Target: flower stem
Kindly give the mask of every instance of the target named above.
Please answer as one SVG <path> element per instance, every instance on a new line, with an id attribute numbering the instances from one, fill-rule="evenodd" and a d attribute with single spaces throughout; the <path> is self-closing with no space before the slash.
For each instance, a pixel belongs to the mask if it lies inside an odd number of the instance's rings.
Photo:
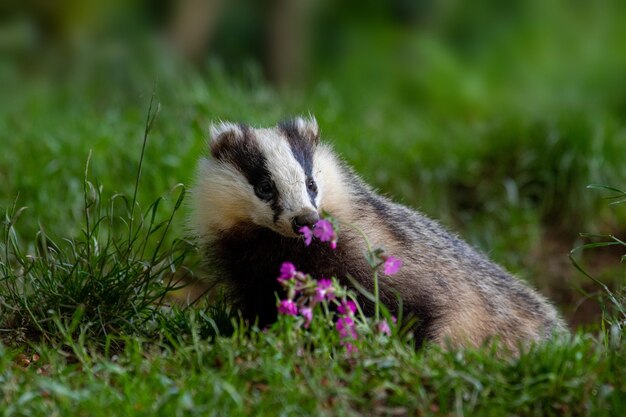
<path id="1" fill-rule="evenodd" d="M 375 308 L 375 318 L 377 322 L 380 317 L 380 301 L 379 288 L 378 271 L 378 267 L 382 264 L 380 263 L 377 265 L 372 265 L 374 272 L 373 284 L 374 286 Z M 366 244 L 368 253 L 373 263 L 374 256 L 374 252 L 370 241 L 365 233 L 358 227 L 350 223 L 346 222 L 340 222 L 351 228 L 361 235 L 364 240 Z"/>
<path id="2" fill-rule="evenodd" d="M 374 285 L 375 307 L 375 319 L 377 323 L 379 321 L 380 311 L 380 305 L 379 288 L 378 275 L 378 271 L 374 269 Z"/>

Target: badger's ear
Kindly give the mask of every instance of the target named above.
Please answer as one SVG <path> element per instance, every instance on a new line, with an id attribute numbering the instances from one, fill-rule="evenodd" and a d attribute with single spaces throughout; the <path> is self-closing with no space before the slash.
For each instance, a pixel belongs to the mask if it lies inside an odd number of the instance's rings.
<path id="1" fill-rule="evenodd" d="M 297 117 L 294 122 L 302 136 L 306 137 L 310 140 L 315 144 L 319 144 L 319 129 L 318 124 L 314 116 L 310 115 L 307 117 Z"/>
<path id="2" fill-rule="evenodd" d="M 302 138 L 308 141 L 314 145 L 318 144 L 320 139 L 319 134 L 319 128 L 316 119 L 311 115 L 307 117 L 297 117 L 291 120 L 279 123 L 279 126 L 288 137 L 295 138 Z"/>
<path id="3" fill-rule="evenodd" d="M 230 149 L 240 141 L 243 140 L 244 134 L 242 127 L 238 124 L 227 122 L 218 122 L 216 123 L 212 123 L 210 127 L 210 139 L 209 144 L 211 153 L 216 159 L 220 159 Z"/>

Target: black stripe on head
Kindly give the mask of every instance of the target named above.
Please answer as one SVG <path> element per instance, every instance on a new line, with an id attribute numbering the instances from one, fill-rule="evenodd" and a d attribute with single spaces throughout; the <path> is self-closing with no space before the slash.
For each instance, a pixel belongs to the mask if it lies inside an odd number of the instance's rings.
<path id="1" fill-rule="evenodd" d="M 264 201 L 269 202 L 274 213 L 274 221 L 275 223 L 282 212 L 282 208 L 279 203 L 278 193 L 268 167 L 267 160 L 260 148 L 250 129 L 247 125 L 239 124 L 239 131 L 234 129 L 223 132 L 211 142 L 211 151 L 214 158 L 220 161 L 227 162 L 233 166 L 245 176 L 248 181 L 252 186 L 257 197 Z M 270 189 L 269 193 L 264 191 L 269 184 Z"/>
<path id="2" fill-rule="evenodd" d="M 220 133 L 218 137 L 213 139 L 211 146 L 211 151 L 214 158 L 220 161 L 227 162 L 239 170 L 248 180 L 253 186 L 270 177 L 266 159 L 251 132 L 249 127 L 245 125 L 239 125 L 238 129 L 234 128 Z"/>
<path id="3" fill-rule="evenodd" d="M 316 144 L 317 138 L 311 136 L 314 134 L 312 132 L 304 131 L 298 128 L 298 124 L 296 120 L 281 121 L 278 126 L 287 139 L 294 157 L 302 167 L 307 176 L 312 176 L 314 144 Z"/>
<path id="4" fill-rule="evenodd" d="M 288 142 L 293 155 L 296 160 L 303 169 L 308 181 L 314 180 L 313 173 L 313 156 L 315 147 L 319 141 L 319 137 L 316 131 L 309 129 L 300 129 L 297 120 L 288 120 L 278 124 L 279 129 L 282 131 Z M 307 186 L 309 196 L 313 206 L 316 206 L 315 201 L 317 194 L 317 188 L 311 188 Z"/>

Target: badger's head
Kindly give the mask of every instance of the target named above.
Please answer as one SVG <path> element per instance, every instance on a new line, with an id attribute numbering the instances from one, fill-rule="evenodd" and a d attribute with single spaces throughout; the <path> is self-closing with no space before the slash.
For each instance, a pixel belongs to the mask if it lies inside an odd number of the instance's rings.
<path id="1" fill-rule="evenodd" d="M 246 225 L 267 228 L 286 237 L 298 237 L 300 227 L 313 225 L 319 218 L 320 203 L 324 190 L 323 183 L 320 179 L 320 161 L 316 162 L 316 153 L 319 143 L 319 130 L 315 119 L 296 118 L 272 128 L 258 129 L 239 124 L 221 122 L 212 126 L 211 131 L 210 150 L 212 158 L 201 161 L 196 187 L 193 193 L 194 215 L 193 221 L 201 234 L 216 232 L 240 225 Z"/>

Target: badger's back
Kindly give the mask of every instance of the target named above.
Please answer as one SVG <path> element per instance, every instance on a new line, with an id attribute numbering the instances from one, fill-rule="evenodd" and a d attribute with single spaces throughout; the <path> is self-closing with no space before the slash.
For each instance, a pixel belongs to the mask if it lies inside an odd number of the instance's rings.
<path id="1" fill-rule="evenodd" d="M 231 161 L 221 161 L 218 156 L 204 162 L 193 194 L 194 213 L 191 227 L 198 235 L 217 279 L 227 284 L 233 301 L 247 319 L 258 318 L 262 325 L 276 318 L 277 273 L 282 262 L 289 261 L 318 278 L 334 276 L 350 286 L 350 276 L 371 292 L 373 274 L 365 259 L 366 245 L 358 233 L 345 226 L 341 230 L 336 251 L 316 241 L 309 247 L 290 230 L 290 224 L 295 228 L 304 213 L 327 211 L 342 224 L 355 226 L 363 231 L 375 246 L 383 247 L 388 254 L 402 259 L 404 267 L 393 277 L 380 276 L 381 298 L 388 308 L 397 313 L 398 295 L 402 300 L 403 314 L 417 318 L 415 333 L 418 340 L 429 339 L 442 343 L 446 340 L 459 345 L 478 345 L 492 337 L 500 338 L 508 347 L 515 349 L 520 341 L 541 340 L 564 327 L 554 308 L 538 293 L 510 275 L 483 255 L 427 217 L 377 194 L 336 157 L 329 147 L 319 143 L 317 125 L 311 120 L 298 120 L 272 129 L 258 130 L 227 124 L 227 144 L 222 143 L 225 132 L 213 132 L 219 146 L 247 147 L 246 156 L 263 160 L 259 165 L 265 168 L 252 174 Z M 269 178 L 274 188 L 274 196 L 259 204 L 266 195 L 258 189 L 258 176 Z"/>

